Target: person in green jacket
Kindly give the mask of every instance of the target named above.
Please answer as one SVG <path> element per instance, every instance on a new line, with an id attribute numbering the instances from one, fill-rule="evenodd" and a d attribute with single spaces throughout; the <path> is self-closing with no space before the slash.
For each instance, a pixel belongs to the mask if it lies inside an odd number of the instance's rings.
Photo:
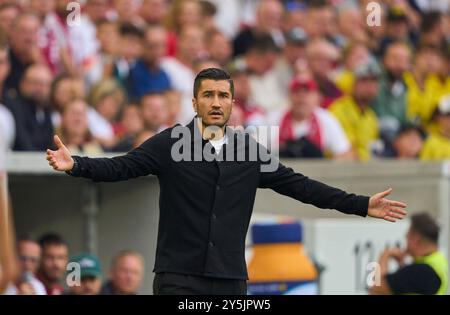
<path id="1" fill-rule="evenodd" d="M 408 122 L 406 107 L 406 102 L 407 88 L 403 76 L 411 68 L 411 50 L 407 44 L 399 41 L 391 43 L 387 48 L 382 60 L 383 66 L 383 72 L 379 82 L 378 96 L 372 105 L 379 121 L 379 127 L 381 136 L 384 140 L 391 141 L 393 137 L 399 129 L 401 125 Z"/>

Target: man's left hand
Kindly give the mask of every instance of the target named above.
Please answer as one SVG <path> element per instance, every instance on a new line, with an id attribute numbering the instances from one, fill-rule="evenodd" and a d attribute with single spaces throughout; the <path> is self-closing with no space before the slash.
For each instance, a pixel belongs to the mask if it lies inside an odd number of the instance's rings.
<path id="1" fill-rule="evenodd" d="M 404 209 L 407 205 L 404 203 L 397 201 L 391 200 L 384 198 L 392 192 L 392 188 L 390 188 L 383 192 L 378 193 L 370 197 L 369 201 L 368 212 L 368 216 L 376 218 L 383 219 L 390 222 L 396 222 L 397 219 L 403 219 L 407 213 Z"/>

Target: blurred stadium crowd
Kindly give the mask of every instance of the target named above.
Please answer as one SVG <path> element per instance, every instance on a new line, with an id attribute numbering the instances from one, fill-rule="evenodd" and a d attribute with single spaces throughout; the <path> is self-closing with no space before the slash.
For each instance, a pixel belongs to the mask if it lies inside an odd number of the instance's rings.
<path id="1" fill-rule="evenodd" d="M 13 282 L 9 283 L 4 294 L 10 295 L 136 295 L 144 277 L 144 259 L 139 253 L 129 250 L 122 250 L 113 257 L 108 272 L 103 272 L 100 262 L 97 256 L 87 253 L 80 253 L 69 258 L 69 247 L 60 234 L 48 233 L 37 239 L 27 236 L 18 237 L 16 250 L 18 258 L 18 278 Z"/>
<path id="2" fill-rule="evenodd" d="M 229 126 L 279 126 L 279 152 L 282 157 L 343 159 L 364 161 L 376 158 L 419 158 L 425 160 L 450 159 L 450 0 L 96 0 L 75 1 L 61 0 L 0 0 L 0 142 L 14 151 L 42 151 L 54 147 L 53 134 L 57 133 L 74 154 L 94 155 L 106 152 L 127 152 L 162 130 L 177 123 L 186 124 L 195 116 L 191 104 L 193 83 L 196 73 L 205 68 L 218 67 L 228 70 L 235 82 L 235 102 Z M 7 294 L 135 294 L 144 276 L 144 262 L 141 254 L 131 251 L 121 251 L 113 258 L 108 274 L 102 271 L 96 255 L 82 253 L 69 259 L 68 245 L 60 235 L 48 234 L 37 240 L 27 236 L 17 239 L 17 249 L 21 277 L 7 288 Z M 80 265 L 81 285 L 67 288 L 66 280 L 72 278 L 66 268 L 68 261 Z M 81 4 L 81 15 L 77 16 L 71 2 Z"/>
<path id="3" fill-rule="evenodd" d="M 361 160 L 376 158 L 418 158 L 429 160 L 450 158 L 450 36 L 449 1 L 417 0 L 356 1 L 346 0 L 98 0 L 79 1 L 80 15 L 67 0 L 0 0 L 0 136 L 13 151 L 42 151 L 53 147 L 52 136 L 57 133 L 74 153 L 91 154 L 128 151 L 163 129 L 176 123 L 186 124 L 194 115 L 191 103 L 193 81 L 197 72 L 210 66 L 228 69 L 235 81 L 235 104 L 229 124 L 235 126 L 279 125 L 279 154 L 285 157 L 330 158 Z"/>

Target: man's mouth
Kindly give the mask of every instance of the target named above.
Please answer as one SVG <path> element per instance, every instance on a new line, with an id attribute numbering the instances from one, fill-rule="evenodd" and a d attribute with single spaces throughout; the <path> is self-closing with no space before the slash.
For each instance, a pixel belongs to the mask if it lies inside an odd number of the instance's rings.
<path id="1" fill-rule="evenodd" d="M 223 113 L 219 111 L 213 111 L 209 113 L 209 115 L 215 118 L 222 117 L 223 115 Z"/>

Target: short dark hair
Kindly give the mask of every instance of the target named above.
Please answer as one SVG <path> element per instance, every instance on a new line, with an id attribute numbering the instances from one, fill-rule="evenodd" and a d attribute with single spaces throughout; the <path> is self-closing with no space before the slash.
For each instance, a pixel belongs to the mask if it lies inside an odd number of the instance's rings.
<path id="1" fill-rule="evenodd" d="M 141 28 L 134 25 L 130 23 L 123 23 L 125 24 L 121 24 L 119 28 L 119 32 L 121 36 L 132 36 L 136 37 L 140 39 L 143 39 L 145 35 L 144 31 Z"/>
<path id="2" fill-rule="evenodd" d="M 39 239 L 39 245 L 43 248 L 46 246 L 52 245 L 57 246 L 67 246 L 67 244 L 63 237 L 59 234 L 55 233 L 49 233 L 42 235 Z"/>
<path id="3" fill-rule="evenodd" d="M 439 227 L 433 218 L 429 214 L 425 213 L 421 213 L 411 216 L 411 230 L 417 233 L 426 239 L 436 244 L 438 243 L 439 233 Z"/>
<path id="4" fill-rule="evenodd" d="M 425 12 L 422 16 L 421 31 L 423 33 L 428 33 L 434 30 L 437 25 L 441 22 L 441 18 L 443 17 L 442 13 L 438 11 L 431 11 L 426 13 Z"/>
<path id="5" fill-rule="evenodd" d="M 224 70 L 217 68 L 208 68 L 199 72 L 196 77 L 194 83 L 193 92 L 194 98 L 197 98 L 197 95 L 200 89 L 200 88 L 202 81 L 207 80 L 213 80 L 215 81 L 224 80 L 228 81 L 230 85 L 230 89 L 232 97 L 234 97 L 234 84 L 229 73 Z"/>
<path id="6" fill-rule="evenodd" d="M 280 50 L 273 38 L 270 34 L 264 34 L 266 33 L 262 34 L 259 34 L 255 36 L 248 49 L 248 52 L 255 52 L 259 54 L 274 53 L 278 53 Z"/>
<path id="7" fill-rule="evenodd" d="M 38 245 L 40 244 L 38 242 L 31 234 L 25 233 L 26 234 L 22 234 L 17 237 L 17 244 L 20 244 L 22 242 L 29 242 L 34 243 Z"/>

